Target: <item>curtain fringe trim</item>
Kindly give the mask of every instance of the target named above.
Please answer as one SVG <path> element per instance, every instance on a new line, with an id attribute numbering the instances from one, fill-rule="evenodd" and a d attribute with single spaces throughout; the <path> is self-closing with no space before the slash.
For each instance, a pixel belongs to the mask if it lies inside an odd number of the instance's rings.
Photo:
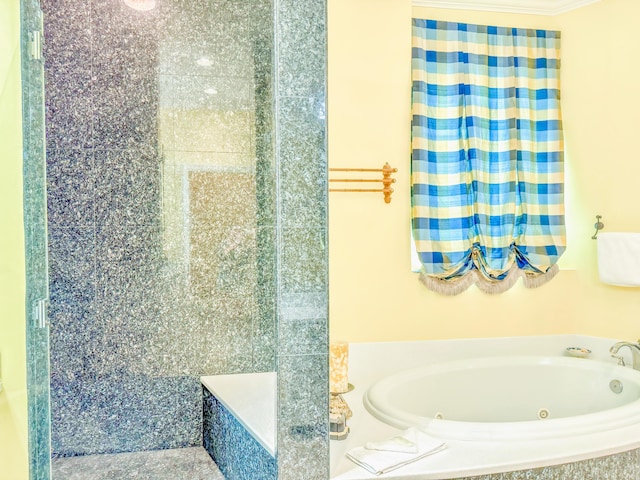
<path id="1" fill-rule="evenodd" d="M 478 270 L 473 269 L 463 276 L 448 280 L 441 279 L 421 273 L 419 279 L 428 289 L 442 295 L 453 296 L 457 295 L 467 290 L 470 286 L 474 284 L 482 291 L 488 294 L 495 294 L 502 293 L 513 287 L 519 278 L 523 278 L 523 285 L 527 288 L 537 288 L 549 282 L 559 271 L 558 266 L 554 264 L 544 273 L 534 274 L 520 269 L 514 264 L 504 279 L 499 281 L 487 279 Z"/>

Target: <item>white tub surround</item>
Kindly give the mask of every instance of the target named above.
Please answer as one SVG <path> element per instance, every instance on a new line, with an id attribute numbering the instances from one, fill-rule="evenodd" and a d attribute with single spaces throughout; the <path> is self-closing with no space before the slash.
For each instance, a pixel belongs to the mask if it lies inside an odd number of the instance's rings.
<path id="1" fill-rule="evenodd" d="M 276 372 L 264 372 L 262 373 L 232 374 L 226 375 L 204 376 L 200 379 L 203 385 L 238 421 L 267 451 L 271 456 L 275 457 L 276 451 L 275 419 L 276 411 L 275 403 L 276 393 Z"/>
<path id="2" fill-rule="evenodd" d="M 607 412 L 631 408 L 635 401 L 637 411 L 629 419 L 618 415 L 611 426 L 605 425 L 600 430 L 579 422 L 601 413 L 582 410 L 587 400 L 581 396 L 583 390 L 562 406 L 549 406 L 550 415 L 559 408 L 570 408 L 573 400 L 578 412 L 567 417 L 539 421 L 545 430 L 554 421 L 572 424 L 573 431 L 560 431 L 560 435 L 545 433 L 537 438 L 522 435 L 510 436 L 506 431 L 492 439 L 490 429 L 481 431 L 475 440 L 463 439 L 463 430 L 454 430 L 442 436 L 446 449 L 382 476 L 375 476 L 348 459 L 345 452 L 368 443 L 391 438 L 401 432 L 405 423 L 392 426 L 375 418 L 364 406 L 363 396 L 370 387 L 383 379 L 400 372 L 418 367 L 438 369 L 442 365 L 461 367 L 468 363 L 468 369 L 493 362 L 492 358 L 513 356 L 513 366 L 524 357 L 556 360 L 559 365 L 575 366 L 583 373 L 604 368 L 608 373 L 594 376 L 597 383 L 606 378 L 605 388 L 609 388 L 609 373 L 615 372 L 628 388 L 626 394 L 635 392 L 640 374 L 629 367 L 621 369 L 610 356 L 609 349 L 617 340 L 576 335 L 559 335 L 555 336 L 386 343 L 351 343 L 350 348 L 350 381 L 356 389 L 344 395 L 354 412 L 350 424 L 351 432 L 347 441 L 331 442 L 331 480 L 361 480 L 377 478 L 394 479 L 450 479 L 505 472 L 569 463 L 625 452 L 640 447 L 640 400 L 628 399 L 617 405 L 605 406 Z M 461 398 L 473 409 L 475 403 L 483 404 L 485 396 L 482 385 L 473 384 L 474 378 L 483 381 L 479 375 L 472 375 L 465 390 L 457 388 L 457 404 Z M 567 358 L 565 352 L 567 347 L 582 347 L 590 349 L 593 353 L 586 359 Z M 574 390 L 561 382 L 557 389 L 565 399 Z M 519 370 L 508 366 L 509 375 L 518 374 Z M 516 380 L 504 379 L 505 383 L 514 385 L 515 398 Z M 511 419 L 514 424 L 537 423 Z M 445 416 L 447 408 L 455 405 L 443 405 Z M 452 386 L 444 385 L 443 394 Z M 498 430 L 505 428 L 496 422 Z M 575 362 L 594 362 L 581 364 Z"/>

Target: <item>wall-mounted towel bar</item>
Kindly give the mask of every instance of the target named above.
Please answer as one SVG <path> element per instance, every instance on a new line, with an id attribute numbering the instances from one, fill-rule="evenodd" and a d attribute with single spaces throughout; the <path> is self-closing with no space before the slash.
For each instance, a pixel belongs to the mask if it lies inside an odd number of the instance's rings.
<path id="1" fill-rule="evenodd" d="M 595 230 L 596 228 L 594 235 L 590 238 L 595 239 L 597 239 L 597 235 L 599 231 L 600 230 L 604 228 L 604 224 L 601 221 L 602 216 L 600 215 L 596 215 L 596 222 L 594 225 Z"/>
<path id="2" fill-rule="evenodd" d="M 330 188 L 329 192 L 379 192 L 384 194 L 384 199 L 385 203 L 391 203 L 391 195 L 394 190 L 390 187 L 396 180 L 390 175 L 397 172 L 397 168 L 393 168 L 386 162 L 382 169 L 356 168 L 329 168 L 329 172 L 380 172 L 383 174 L 383 178 L 379 179 L 371 178 L 329 178 L 329 182 L 346 183 L 356 183 L 360 182 L 364 183 L 373 182 L 381 182 L 384 188 L 378 189 L 334 188 Z"/>

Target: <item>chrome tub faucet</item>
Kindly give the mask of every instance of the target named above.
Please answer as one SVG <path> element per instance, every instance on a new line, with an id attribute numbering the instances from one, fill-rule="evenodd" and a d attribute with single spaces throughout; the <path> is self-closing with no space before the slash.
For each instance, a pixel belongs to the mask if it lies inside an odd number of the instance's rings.
<path id="1" fill-rule="evenodd" d="M 621 356 L 617 355 L 620 348 L 624 347 L 628 347 L 632 354 L 633 364 L 633 368 L 640 371 L 640 339 L 638 343 L 634 343 L 623 341 L 617 342 L 610 348 L 610 352 L 613 357 L 618 359 L 618 364 L 624 366 L 625 362 Z"/>

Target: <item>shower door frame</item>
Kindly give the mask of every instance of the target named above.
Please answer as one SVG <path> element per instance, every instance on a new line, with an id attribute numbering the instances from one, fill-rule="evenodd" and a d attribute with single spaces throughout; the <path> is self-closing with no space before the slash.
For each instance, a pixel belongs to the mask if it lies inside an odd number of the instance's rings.
<path id="1" fill-rule="evenodd" d="M 20 0 L 20 24 L 23 148 L 23 205 L 24 219 L 26 288 L 25 292 L 27 371 L 28 443 L 30 480 L 49 480 L 51 476 L 51 443 L 49 343 L 48 304 L 49 295 L 46 175 L 44 87 L 44 59 L 42 54 L 43 32 L 43 14 L 39 0 Z"/>

